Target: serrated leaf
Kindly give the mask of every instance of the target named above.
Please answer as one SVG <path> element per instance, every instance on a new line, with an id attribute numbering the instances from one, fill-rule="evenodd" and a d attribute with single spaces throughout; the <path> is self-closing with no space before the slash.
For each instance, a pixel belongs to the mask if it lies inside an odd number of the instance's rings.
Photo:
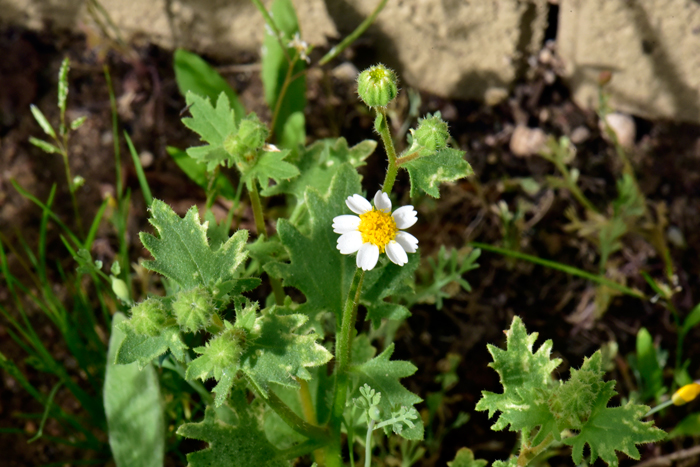
<path id="1" fill-rule="evenodd" d="M 237 416 L 238 422 L 235 426 L 227 423 L 217 417 L 216 410 L 212 407 L 206 407 L 204 421 L 197 423 L 188 423 L 178 427 L 177 434 L 189 438 L 207 442 L 209 446 L 205 449 L 187 454 L 188 467 L 234 466 L 259 467 L 288 467 L 289 463 L 281 457 L 280 453 L 267 439 L 259 424 L 258 420 L 251 414 L 243 395 L 236 398 L 235 414 L 231 417 Z"/>
<path id="2" fill-rule="evenodd" d="M 256 321 L 244 352 L 241 357 L 241 369 L 260 390 L 264 395 L 268 392 L 269 383 L 276 383 L 285 386 L 297 387 L 296 377 L 307 381 L 312 378 L 307 368 L 319 366 L 328 362 L 333 357 L 324 347 L 317 343 L 321 336 L 313 332 L 305 334 L 297 333 L 309 317 L 299 314 L 291 314 L 291 310 L 279 307 L 273 307 L 268 311 L 263 313 Z"/>
<path id="3" fill-rule="evenodd" d="M 207 238 L 207 223 L 200 224 L 198 211 L 195 205 L 189 210 L 184 218 L 180 218 L 166 203 L 155 199 L 150 209 L 151 215 L 149 222 L 157 229 L 160 238 L 141 232 L 140 238 L 145 247 L 149 250 L 155 259 L 142 263 L 146 268 L 159 273 L 178 283 L 185 290 L 201 286 L 212 288 L 236 279 L 237 271 L 248 255 L 244 250 L 248 234 L 246 230 L 239 230 L 215 251 L 212 251 Z"/>
<path id="4" fill-rule="evenodd" d="M 258 179 L 262 187 L 267 187 L 269 184 L 269 179 L 273 179 L 277 183 L 294 178 L 300 173 L 297 167 L 283 160 L 289 155 L 289 150 L 286 149 L 279 152 L 263 152 L 256 158 L 255 163 L 243 176 L 243 181 L 250 184 L 254 179 Z"/>
<path id="5" fill-rule="evenodd" d="M 211 171 L 219 165 L 230 165 L 231 157 L 224 148 L 223 144 L 227 137 L 236 133 L 237 128 L 234 111 L 231 109 L 228 98 L 224 92 L 219 95 L 215 107 L 211 104 L 209 98 L 202 97 L 192 92 L 187 92 L 186 99 L 191 116 L 182 119 L 183 124 L 201 136 L 199 137 L 208 145 L 187 148 L 187 154 L 198 162 L 207 164 L 207 170 Z"/>
<path id="6" fill-rule="evenodd" d="M 409 172 L 411 184 L 411 189 L 410 193 L 411 197 L 415 197 L 422 191 L 435 198 L 439 198 L 439 185 L 444 182 L 451 182 L 472 175 L 473 171 L 470 164 L 464 159 L 465 152 L 451 148 L 446 148 L 440 150 L 433 154 L 419 157 L 402 165 Z"/>
<path id="7" fill-rule="evenodd" d="M 122 313 L 115 313 L 112 322 L 112 329 L 105 372 L 104 395 L 104 404 L 108 427 L 109 441 L 112 454 L 118 467 L 162 467 L 164 459 L 165 437 L 165 427 L 163 410 L 157 373 L 150 364 L 141 370 L 135 364 L 127 365 L 117 365 L 113 364 L 117 351 L 125 337 L 118 324 L 126 319 Z"/>
<path id="8" fill-rule="evenodd" d="M 310 218 L 310 231 L 308 236 L 303 234 L 287 220 L 280 220 L 277 227 L 281 241 L 289 253 L 290 263 L 267 263 L 264 268 L 271 276 L 282 278 L 284 286 L 298 288 L 306 297 L 306 302 L 300 305 L 297 311 L 311 318 L 311 324 L 322 333 L 322 329 L 316 318 L 320 312 L 331 312 L 339 319 L 356 269 L 355 258 L 351 256 L 341 255 L 336 248 L 338 235 L 331 229 L 333 217 L 342 214 L 345 207 L 345 199 L 353 194 L 361 192 L 360 175 L 346 162 L 338 171 L 333 179 L 328 193 L 324 197 L 314 189 L 307 190 L 305 194 L 305 202 L 308 207 Z"/>
<path id="9" fill-rule="evenodd" d="M 234 112 L 235 120 L 237 124 L 245 114 L 245 110 L 240 101 L 236 92 L 220 74 L 204 60 L 198 55 L 183 49 L 177 49 L 174 54 L 174 68 L 176 80 L 179 89 L 182 96 L 186 96 L 189 91 L 204 97 L 208 97 L 212 101 L 216 101 L 222 92 L 226 95 Z"/>
<path id="10" fill-rule="evenodd" d="M 476 460 L 473 453 L 470 449 L 466 448 L 461 448 L 457 453 L 454 460 L 450 462 L 446 462 L 448 467 L 484 467 L 487 465 L 487 461 L 479 459 L 480 460 Z"/>
<path id="11" fill-rule="evenodd" d="M 349 149 L 346 139 L 341 137 L 336 139 L 326 139 L 318 141 L 304 149 L 292 159 L 287 160 L 296 165 L 301 173 L 298 177 L 288 181 L 281 181 L 276 185 L 264 188 L 262 192 L 263 196 L 271 196 L 279 194 L 286 194 L 293 195 L 299 204 L 304 202 L 304 193 L 308 187 L 313 187 L 321 193 L 326 193 L 334 176 L 344 162 L 348 162 L 354 167 L 364 166 L 364 161 L 374 152 L 377 142 L 370 140 L 365 140 Z"/>
<path id="12" fill-rule="evenodd" d="M 379 406 L 383 414 L 391 414 L 392 410 L 402 406 L 410 408 L 423 400 L 408 390 L 400 383 L 400 379 L 414 374 L 417 369 L 412 363 L 406 361 L 390 360 L 394 350 L 393 342 L 378 356 L 362 364 L 350 366 L 350 373 L 353 380 L 353 387 L 358 388 L 366 384 L 382 394 Z M 400 435 L 407 439 L 422 440 L 424 428 L 420 418 L 416 420 L 414 428 L 404 428 Z M 384 429 L 389 430 L 390 426 Z"/>
<path id="13" fill-rule="evenodd" d="M 504 391 L 501 395 L 483 390 L 482 397 L 476 405 L 476 410 L 487 410 L 491 418 L 498 410 L 501 414 L 491 429 L 500 430 L 509 425 L 512 432 L 545 424 L 549 430 L 553 426 L 554 420 L 547 404 L 549 392 L 545 390 L 553 385 L 551 373 L 560 363 L 561 359 L 550 359 L 552 343 L 549 339 L 535 353 L 531 352 L 538 333 L 528 334 L 520 318 L 515 316 L 510 328 L 507 332 L 507 349 L 503 350 L 488 344 L 488 349 L 494 361 L 488 365 L 498 372 Z"/>
<path id="14" fill-rule="evenodd" d="M 171 146 L 167 146 L 166 151 L 172 158 L 178 166 L 189 178 L 203 189 L 206 190 L 209 184 L 209 180 L 206 166 L 189 157 L 186 152 Z M 214 188 L 220 195 L 229 200 L 234 200 L 236 197 L 236 191 L 233 187 L 229 179 L 223 173 L 218 173 L 214 182 Z"/>
<path id="15" fill-rule="evenodd" d="M 299 53 L 288 45 L 299 31 L 298 19 L 291 0 L 275 0 L 270 7 L 270 13 L 277 27 L 282 34 L 280 38 L 275 37 L 275 33 L 268 25 L 265 29 L 265 35 L 263 43 L 261 76 L 265 92 L 265 100 L 273 112 L 279 108 L 273 131 L 276 137 L 282 142 L 281 138 L 284 134 L 285 125 L 290 117 L 297 112 L 303 113 L 306 103 L 306 78 L 303 71 L 306 67 L 306 62 L 302 59 L 297 60 L 289 76 L 297 75 L 298 77 L 289 83 L 281 103 L 278 105 L 278 100 L 286 78 L 288 74 L 289 64 L 287 56 L 294 57 Z M 289 142 L 295 145 L 299 141 L 304 142 L 304 137 L 297 136 Z"/>
<path id="16" fill-rule="evenodd" d="M 131 327 L 128 319 L 120 326 L 126 336 L 118 349 L 114 362 L 117 364 L 128 364 L 136 362 L 141 370 L 154 359 L 162 355 L 169 350 L 180 361 L 184 361 L 185 353 L 187 347 L 181 339 L 179 327 L 175 326 L 169 327 L 163 330 L 159 335 L 154 337 L 137 334 Z"/>
<path id="17" fill-rule="evenodd" d="M 590 418 L 577 435 L 563 440 L 565 444 L 572 446 L 572 458 L 577 465 L 582 462 L 584 445 L 588 444 L 590 448 L 591 464 L 599 457 L 611 467 L 618 467 L 618 461 L 616 451 L 621 451 L 637 461 L 641 457 L 635 445 L 658 441 L 667 437 L 665 432 L 653 426 L 653 421 L 644 422 L 640 420 L 650 408 L 648 407 L 631 403 L 618 407 L 606 407 L 610 397 L 609 392 L 604 392 L 596 401 L 596 406 Z"/>

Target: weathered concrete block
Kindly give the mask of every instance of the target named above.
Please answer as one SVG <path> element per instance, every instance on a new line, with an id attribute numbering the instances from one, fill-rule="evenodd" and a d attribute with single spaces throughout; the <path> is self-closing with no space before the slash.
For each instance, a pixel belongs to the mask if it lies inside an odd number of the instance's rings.
<path id="1" fill-rule="evenodd" d="M 446 97 L 473 98 L 481 99 L 490 90 L 505 88 L 525 70 L 527 55 L 536 51 L 541 43 L 546 23 L 546 0 L 509 0 L 468 2 L 461 0 L 390 0 L 367 35 L 375 40 L 380 60 L 397 69 L 404 83 Z M 249 0 L 100 0 L 103 6 L 126 39 L 141 37 L 167 48 L 184 47 L 198 52 L 226 58 L 241 50 L 257 50 L 262 42 L 263 19 Z M 293 0 L 299 16 L 304 40 L 312 44 L 326 45 L 326 38 L 348 34 L 372 12 L 379 0 Z M 74 28 L 81 23 L 91 24 L 85 0 L 0 0 L 4 20 L 40 28 L 47 19 L 57 27 Z"/>
<path id="2" fill-rule="evenodd" d="M 654 119 L 663 118 L 700 123 L 700 3 L 693 0 L 561 0 L 557 42 L 559 53 L 565 62 L 565 70 L 576 102 L 583 107 L 592 108 L 597 107 L 597 82 L 599 73 L 604 70 L 613 71 L 613 79 L 606 87 L 611 93 L 611 105 L 618 110 Z"/>
<path id="3" fill-rule="evenodd" d="M 400 79 L 406 84 L 446 97 L 483 99 L 488 89 L 508 87 L 513 80 L 525 71 L 527 55 L 538 50 L 542 42 L 547 20 L 546 0 L 521 1 L 517 0 L 480 1 L 448 0 L 391 0 L 366 34 L 375 39 L 380 60 L 398 70 Z M 378 0 L 325 0 L 328 11 L 341 34 L 347 34 L 374 10 Z"/>

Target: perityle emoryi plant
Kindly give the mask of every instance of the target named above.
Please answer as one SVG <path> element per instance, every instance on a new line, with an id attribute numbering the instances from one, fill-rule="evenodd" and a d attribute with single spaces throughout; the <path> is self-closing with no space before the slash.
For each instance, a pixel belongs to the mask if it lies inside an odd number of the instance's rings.
<path id="1" fill-rule="evenodd" d="M 198 390 L 208 405 L 203 422 L 185 424 L 177 430 L 180 435 L 208 442 L 209 448 L 187 455 L 191 466 L 215 465 L 280 466 L 297 457 L 311 453 L 318 465 L 343 466 L 341 433 L 367 433 L 365 463 L 371 462 L 371 433 L 376 429 L 412 440 L 422 440 L 424 427 L 415 405 L 422 399 L 405 388 L 399 381 L 417 370 L 410 362 L 391 360 L 394 347 L 390 342 L 379 354 L 366 335 L 355 332 L 359 304 L 375 329 L 387 320 L 403 320 L 411 314 L 397 299 L 408 292 L 419 261 L 418 239 L 406 231 L 418 220 L 412 205 L 392 210 L 392 186 L 401 167 L 410 173 L 412 194 L 422 191 L 437 198 L 439 184 L 472 174 L 463 152 L 447 147 L 447 124 L 437 115 L 421 120 L 409 139 L 409 148 L 397 157 L 387 123 L 386 106 L 397 94 L 395 74 L 381 65 L 364 72 L 359 79 L 360 96 L 376 111 L 375 127 L 384 142 L 389 161 L 385 184 L 368 202 L 357 170 L 372 153 L 377 143 L 368 140 L 350 148 L 344 139 L 320 141 L 305 148 L 279 149 L 267 143 L 271 131 L 253 113 L 237 121 L 228 99 L 223 92 L 215 103 L 190 92 L 185 96 L 191 116 L 183 119 L 185 125 L 199 134 L 204 144 L 187 150 L 189 157 L 205 165 L 213 178 L 222 167 L 235 169 L 248 192 L 258 235 L 254 243 L 245 229 L 228 236 L 230 219 L 218 224 L 208 211 L 203 224 L 195 206 L 181 219 L 168 205 L 155 199 L 150 207 L 150 220 L 157 234 L 141 233 L 141 241 L 154 257 L 142 265 L 164 276 L 165 296 L 151 296 L 131 307 L 131 316 L 119 326 L 126 336 L 115 354 L 117 364 L 137 363 L 142 367 L 155 362 L 178 372 Z M 277 235 L 267 235 L 261 197 L 284 194 L 292 207 L 290 217 L 277 222 Z M 272 293 L 265 304 L 253 301 L 243 295 L 261 285 L 259 276 L 264 270 Z M 305 296 L 299 304 L 286 295 L 285 288 L 295 288 Z M 213 397 L 200 383 L 214 380 Z M 351 456 L 355 436 L 349 437 Z"/>

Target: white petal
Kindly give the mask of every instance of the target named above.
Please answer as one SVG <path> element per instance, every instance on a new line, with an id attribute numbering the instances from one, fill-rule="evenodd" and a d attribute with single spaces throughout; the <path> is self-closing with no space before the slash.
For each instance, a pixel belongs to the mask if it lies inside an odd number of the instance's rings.
<path id="1" fill-rule="evenodd" d="M 337 245 L 338 250 L 343 254 L 350 254 L 355 252 L 359 250 L 363 245 L 361 233 L 357 231 L 353 231 L 342 235 L 338 238 Z"/>
<path id="2" fill-rule="evenodd" d="M 359 217 L 352 215 L 342 215 L 334 218 L 332 227 L 333 227 L 335 233 L 342 234 L 348 233 L 353 231 L 357 231 L 361 220 Z"/>
<path id="3" fill-rule="evenodd" d="M 379 248 L 375 245 L 368 242 L 362 245 L 358 252 L 356 261 L 357 267 L 361 268 L 366 271 L 373 269 L 377 263 L 379 256 Z"/>
<path id="4" fill-rule="evenodd" d="M 402 266 L 408 262 L 408 258 L 406 252 L 398 242 L 394 241 L 390 241 L 386 246 L 386 253 L 389 259 L 394 263 L 400 266 Z"/>
<path id="5" fill-rule="evenodd" d="M 412 235 L 406 232 L 401 231 L 396 234 L 395 240 L 398 244 L 402 246 L 404 250 L 408 253 L 414 253 L 417 249 L 418 239 Z"/>
<path id="6" fill-rule="evenodd" d="M 357 214 L 364 214 L 364 213 L 372 210 L 372 207 L 369 201 L 368 202 L 365 198 L 358 194 L 348 197 L 346 201 L 346 204 L 350 210 Z"/>
<path id="7" fill-rule="evenodd" d="M 397 228 L 401 229 L 405 229 L 411 227 L 416 223 L 417 219 L 417 213 L 411 205 L 407 205 L 397 209 L 392 215 L 396 223 Z"/>
<path id="8" fill-rule="evenodd" d="M 392 203 L 388 195 L 380 190 L 375 194 L 374 199 L 374 205 L 377 210 L 387 213 L 391 212 Z"/>

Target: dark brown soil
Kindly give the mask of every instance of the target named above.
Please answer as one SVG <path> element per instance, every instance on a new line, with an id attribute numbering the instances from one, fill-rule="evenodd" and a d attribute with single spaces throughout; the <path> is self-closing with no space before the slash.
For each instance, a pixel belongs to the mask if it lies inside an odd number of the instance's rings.
<path id="1" fill-rule="evenodd" d="M 111 113 L 103 65 L 108 64 L 119 104 L 119 128 L 128 132 L 146 164 L 145 170 L 152 192 L 183 214 L 190 205 L 204 203 L 204 193 L 183 174 L 165 152 L 166 144 L 183 148 L 197 143 L 197 137 L 181 124 L 179 114 L 185 105 L 174 80 L 171 52 L 150 46 L 103 50 L 88 46 L 84 37 L 66 33 L 49 35 L 4 27 L 0 32 L 0 225 L 3 242 L 17 243 L 20 238 L 32 246 L 36 244 L 40 211 L 10 185 L 12 179 L 40 199 L 46 199 L 53 183 L 58 185 L 55 209 L 63 219 L 72 219 L 72 209 L 60 158 L 46 155 L 28 143 L 29 136 L 42 137 L 28 107 L 32 103 L 43 109 L 50 121 L 56 121 L 56 76 L 63 56 L 71 57 L 69 111 L 71 119 L 84 114 L 89 119 L 71 141 L 71 170 L 87 179 L 78 199 L 85 219 L 91 219 L 106 194 L 116 191 Z M 471 414 L 470 422 L 449 434 L 419 465 L 444 466 L 461 446 L 471 447 L 479 458 L 505 459 L 517 440 L 513 433 L 492 433 L 487 415 L 473 410 L 482 390 L 499 391 L 496 373 L 488 367 L 487 343 L 503 345 L 503 333 L 514 315 L 521 315 L 530 332 L 540 332 L 540 342 L 552 338 L 556 355 L 565 361 L 558 371 L 564 376 L 603 344 L 614 341 L 620 350 L 609 377 L 617 380 L 619 393 L 626 395 L 637 386 L 625 359 L 635 349 L 636 331 L 643 326 L 651 330 L 656 342 L 674 356 L 675 336 L 672 318 L 662 305 L 618 296 L 601 319 L 579 319 L 592 289 L 590 283 L 553 270 L 483 252 L 479 268 L 465 275 L 474 291 L 457 291 L 440 312 L 430 305 L 418 305 L 397 335 L 396 357 L 411 360 L 420 370 L 404 383 L 423 398 L 441 387 L 435 382 L 448 352 L 460 355 L 459 382 L 449 393 L 449 402 L 441 409 L 445 424 L 450 426 L 459 411 Z M 610 145 L 601 137 L 595 114 L 576 108 L 561 80 L 546 84 L 543 67 L 531 69 L 530 78 L 517 84 L 506 101 L 494 108 L 471 102 L 451 101 L 423 94 L 420 115 L 440 109 L 460 147 L 465 150 L 477 176 L 442 189 L 441 201 L 419 201 L 420 222 L 413 233 L 420 239 L 423 257 L 435 254 L 441 245 L 462 249 L 470 240 L 496 245 L 502 242 L 502 222 L 495 208 L 502 199 L 513 209 L 523 200 L 541 208 L 541 219 L 520 233 L 521 251 L 595 272 L 598 266 L 595 245 L 565 230 L 564 210 L 576 202 L 564 191 L 543 190 L 530 197 L 510 181 L 518 177 L 533 177 L 541 184 L 555 169 L 540 157 L 516 158 L 507 146 L 515 123 L 525 123 L 557 136 L 570 134 L 574 127 L 585 127 L 591 135 L 579 145 L 576 162 L 587 194 L 601 208 L 611 203 L 620 169 Z M 700 127 L 637 119 L 638 136 L 631 158 L 641 186 L 650 203 L 663 203 L 668 209 L 668 225 L 681 232 L 687 245 L 670 249 L 682 291 L 674 299 L 682 317 L 700 300 L 700 196 Z M 317 68 L 309 73 L 308 140 L 344 135 L 351 144 L 373 137 L 371 116 L 357 101 L 352 84 Z M 40 413 L 43 409 L 5 372 L 0 385 L 0 428 L 21 428 L 27 435 L 0 435 L 1 464 L 14 467 L 101 457 L 42 440 L 26 445 L 39 423 L 18 417 L 22 413 Z M 615 257 L 628 285 L 652 294 L 639 272 L 646 271 L 656 278 L 663 277 L 663 263 L 643 239 L 630 236 Z M 148 229 L 145 206 L 127 148 L 120 137 L 124 183 L 133 192 L 128 231 L 132 262 L 146 255 L 136 233 Z M 267 119 L 258 72 L 227 74 L 248 109 Z M 9 336 L 7 323 L 0 321 L 0 352 L 19 365 L 40 392 L 47 394 L 55 382 L 42 380 L 42 374 L 23 362 L 25 355 Z M 70 357 L 46 319 L 36 312 L 37 330 L 62 362 L 70 367 Z M 114 231 L 105 224 L 98 236 L 93 256 L 110 264 L 117 248 Z M 60 242 L 57 228 L 49 230 L 49 264 L 59 261 L 67 271 L 75 267 Z M 383 174 L 383 156 L 376 156 L 363 171 L 365 188 L 380 185 Z M 643 459 L 691 446 L 692 441 L 641 446 Z M 697 402 L 687 408 L 672 409 L 657 423 L 669 430 L 684 416 L 699 407 Z M 56 401 L 69 412 L 81 412 L 72 397 L 62 389 Z M 685 356 L 700 353 L 697 328 L 686 340 Z M 572 465 L 568 451 L 564 448 L 549 465 Z M 404 92 L 397 107 L 398 127 L 406 114 L 407 98 Z M 60 437 L 63 428 L 49 420 L 45 433 Z M 7 291 L 0 283 L 0 303 L 13 309 Z M 21 279 L 23 272 L 17 256 L 10 254 L 10 264 Z M 396 187 L 407 199 L 408 181 L 403 174 Z M 241 211 L 240 227 L 251 227 L 251 213 Z M 700 363 L 696 358 L 688 368 L 692 377 L 700 376 Z M 256 56 L 240 56 L 236 63 L 255 63 Z M 181 464 L 180 456 L 171 455 L 172 465 Z"/>

